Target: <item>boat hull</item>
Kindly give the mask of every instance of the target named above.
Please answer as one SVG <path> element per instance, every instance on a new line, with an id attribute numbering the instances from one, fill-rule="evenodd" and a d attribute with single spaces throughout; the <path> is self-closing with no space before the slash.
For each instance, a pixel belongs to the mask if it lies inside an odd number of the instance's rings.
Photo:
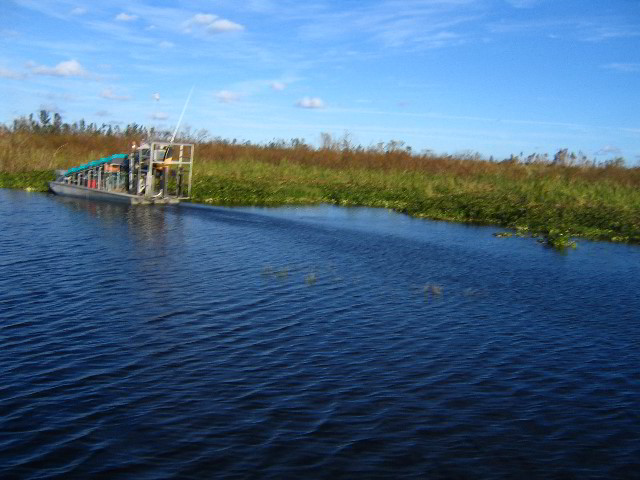
<path id="1" fill-rule="evenodd" d="M 49 183 L 49 188 L 57 195 L 81 198 L 98 201 L 104 201 L 128 204 L 132 205 L 171 204 L 175 204 L 179 203 L 179 199 L 173 198 L 152 198 L 116 192 L 112 192 L 90 188 L 53 181 Z"/>

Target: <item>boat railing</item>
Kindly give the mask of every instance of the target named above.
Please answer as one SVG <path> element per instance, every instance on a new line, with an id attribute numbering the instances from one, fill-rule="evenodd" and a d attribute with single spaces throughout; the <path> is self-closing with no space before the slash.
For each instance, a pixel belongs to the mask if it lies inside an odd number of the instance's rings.
<path id="1" fill-rule="evenodd" d="M 126 176 L 123 172 L 123 165 L 128 158 L 128 154 L 114 154 L 114 155 L 89 162 L 79 166 L 70 168 L 65 172 L 60 180 L 62 183 L 85 187 L 93 189 L 118 192 L 116 191 L 126 192 Z"/>
<path id="2" fill-rule="evenodd" d="M 133 159 L 134 168 L 129 170 L 130 184 L 137 185 L 136 194 L 148 197 L 157 197 L 183 199 L 190 199 L 193 173 L 194 144 L 163 142 L 153 142 L 139 146 L 128 156 Z"/>
<path id="3" fill-rule="evenodd" d="M 138 146 L 134 144 L 130 154 L 116 154 L 75 167 L 70 168 L 62 174 L 58 181 L 66 184 L 104 191 L 156 198 L 188 199 L 191 195 L 193 169 L 194 145 L 181 143 L 153 142 Z"/>

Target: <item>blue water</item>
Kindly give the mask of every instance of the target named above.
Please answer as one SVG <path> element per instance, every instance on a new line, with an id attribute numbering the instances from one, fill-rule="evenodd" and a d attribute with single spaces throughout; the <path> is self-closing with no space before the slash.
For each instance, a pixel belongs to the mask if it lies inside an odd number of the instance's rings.
<path id="1" fill-rule="evenodd" d="M 266 209 L 124 207 L 0 189 L 0 478 L 577 478 L 640 478 L 640 247 L 586 242 L 564 255 L 528 239 L 492 237 L 495 228 L 465 226 L 419 220 L 381 210 L 326 207 Z"/>

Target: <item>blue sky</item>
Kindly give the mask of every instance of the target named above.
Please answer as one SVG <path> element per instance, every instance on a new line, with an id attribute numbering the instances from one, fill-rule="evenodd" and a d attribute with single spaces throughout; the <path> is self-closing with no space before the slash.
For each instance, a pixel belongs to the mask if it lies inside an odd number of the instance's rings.
<path id="1" fill-rule="evenodd" d="M 322 131 L 341 138 L 347 132 L 352 142 L 366 146 L 393 139 L 404 141 L 416 151 L 427 149 L 440 153 L 478 152 L 500 158 L 519 153 L 553 153 L 563 147 L 602 159 L 623 155 L 631 164 L 640 163 L 640 2 L 636 0 L 321 0 L 173 1 L 3 0 L 0 9 L 3 20 L 0 30 L 0 122 L 8 124 L 16 117 L 45 108 L 62 113 L 63 120 L 118 124 L 137 123 L 169 129 L 175 126 L 191 86 L 195 89 L 184 122 L 193 129 L 206 128 L 212 136 L 265 143 L 275 138 L 302 138 L 317 146 Z"/>

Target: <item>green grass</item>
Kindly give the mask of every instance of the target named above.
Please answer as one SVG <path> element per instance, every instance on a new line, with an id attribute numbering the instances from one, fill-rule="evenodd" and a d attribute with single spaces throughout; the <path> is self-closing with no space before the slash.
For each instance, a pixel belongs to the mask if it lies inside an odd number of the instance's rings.
<path id="1" fill-rule="evenodd" d="M 494 225 L 514 229 L 516 234 L 538 236 L 546 244 L 560 248 L 573 247 L 571 237 L 619 242 L 640 243 L 640 168 L 552 165 L 543 163 L 489 162 L 474 158 L 445 156 L 413 155 L 405 151 L 387 151 L 355 149 L 313 149 L 304 145 L 299 146 L 231 144 L 227 142 L 209 142 L 197 145 L 193 180 L 192 201 L 218 205 L 262 205 L 266 206 L 327 204 L 386 208 L 418 217 L 467 223 Z M 46 191 L 54 168 L 66 168 L 112 153 L 125 152 L 132 139 L 81 134 L 5 133 L 0 135 L 0 187 Z"/>
<path id="2" fill-rule="evenodd" d="M 476 224 L 491 224 L 515 229 L 521 234 L 541 235 L 550 246 L 571 246 L 570 236 L 599 240 L 640 243 L 640 192 L 637 188 L 604 181 L 600 182 L 539 174 L 517 179 L 499 173 L 462 177 L 453 173 L 431 174 L 420 172 L 377 171 L 368 169 L 336 169 L 302 166 L 292 163 L 271 164 L 250 160 L 231 163 L 205 163 L 197 167 L 193 188 L 193 201 L 221 205 L 281 205 L 326 203 L 347 206 L 363 206 L 387 208 L 419 217 Z"/>
<path id="3" fill-rule="evenodd" d="M 43 171 L 35 171 L 15 173 L 9 173 L 0 171 L 0 188 L 10 188 L 27 190 L 32 191 L 45 192 L 49 191 L 48 182 L 55 179 L 55 173 L 51 170 L 45 170 Z"/>

